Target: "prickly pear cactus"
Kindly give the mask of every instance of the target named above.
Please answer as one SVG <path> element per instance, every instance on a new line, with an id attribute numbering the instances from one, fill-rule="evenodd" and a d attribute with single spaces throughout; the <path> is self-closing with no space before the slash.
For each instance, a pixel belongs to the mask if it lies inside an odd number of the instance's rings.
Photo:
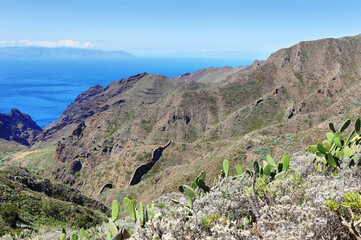
<path id="1" fill-rule="evenodd" d="M 226 178 L 228 176 L 229 172 L 229 164 L 228 160 L 225 159 L 223 162 L 223 168 Z"/>
<path id="2" fill-rule="evenodd" d="M 118 216 L 119 212 L 119 205 L 117 201 L 118 200 L 114 200 L 112 204 L 112 221 L 115 222 Z"/>
<path id="3" fill-rule="evenodd" d="M 136 204 L 135 200 L 133 201 L 132 202 L 129 198 L 125 197 L 127 198 L 124 198 L 124 205 L 131 219 L 132 219 L 135 223 L 137 219 L 136 216 Z"/>

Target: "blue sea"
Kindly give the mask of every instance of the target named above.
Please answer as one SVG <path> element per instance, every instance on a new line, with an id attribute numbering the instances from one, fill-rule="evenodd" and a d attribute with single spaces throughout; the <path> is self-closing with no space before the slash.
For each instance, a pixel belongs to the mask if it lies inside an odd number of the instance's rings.
<path id="1" fill-rule="evenodd" d="M 78 95 L 90 87 L 98 84 L 105 87 L 112 81 L 119 80 L 136 74 L 145 72 L 164 75 L 171 77 L 179 76 L 187 72 L 191 73 L 204 68 L 229 66 L 234 67 L 251 64 L 254 60 L 220 59 L 150 58 L 129 58 L 125 59 L 0 59 L 0 112 L 8 114 L 12 108 L 16 108 L 25 113 L 30 115 L 39 126 L 43 127 L 49 124 L 58 118 L 68 105 L 72 103 Z"/>

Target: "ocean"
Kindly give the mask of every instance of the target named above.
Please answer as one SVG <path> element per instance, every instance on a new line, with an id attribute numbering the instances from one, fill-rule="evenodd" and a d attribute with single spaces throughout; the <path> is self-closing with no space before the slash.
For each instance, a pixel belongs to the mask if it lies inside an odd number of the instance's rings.
<path id="1" fill-rule="evenodd" d="M 32 117 L 32 118 L 39 126 L 43 127 L 49 124 L 58 118 L 68 105 L 72 103 L 78 95 L 86 90 L 90 87 L 96 85 L 107 86 L 110 82 L 131 76 L 143 72 L 159 74 L 171 77 L 179 76 L 185 73 L 191 73 L 204 68 L 229 66 L 234 67 L 251 64 L 254 60 L 220 59 L 152 58 L 137 58 L 113 59 L 0 59 L 0 113 L 8 114 L 12 108 L 16 108 Z"/>

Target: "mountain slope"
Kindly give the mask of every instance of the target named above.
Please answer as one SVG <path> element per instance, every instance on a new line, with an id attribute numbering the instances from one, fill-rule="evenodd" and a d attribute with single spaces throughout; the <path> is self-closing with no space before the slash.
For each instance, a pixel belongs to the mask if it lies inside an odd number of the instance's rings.
<path id="1" fill-rule="evenodd" d="M 276 155 L 286 150 L 294 149 L 295 145 L 304 146 L 312 139 L 319 137 L 322 132 L 317 125 L 328 119 L 341 120 L 344 113 L 360 114 L 361 95 L 359 96 L 361 67 L 361 38 L 357 36 L 337 39 L 324 39 L 316 41 L 302 42 L 286 49 L 282 49 L 274 53 L 265 62 L 255 62 L 252 66 L 241 68 L 208 69 L 172 79 L 168 77 L 144 73 L 114 82 L 105 88 L 98 86 L 91 88 L 79 96 L 64 112 L 60 118 L 46 128 L 38 138 L 38 145 L 56 143 L 55 160 L 58 168 L 46 170 L 45 175 L 76 187 L 88 195 L 107 201 L 121 194 L 132 194 L 142 198 L 154 197 L 165 191 L 170 191 L 176 184 L 193 177 L 200 170 L 207 169 L 211 176 L 216 176 L 217 167 L 224 158 L 228 158 L 233 162 L 241 161 L 247 166 L 252 159 L 264 157 L 266 153 Z M 144 176 L 138 185 L 128 187 L 131 175 L 137 167 L 148 162 L 152 149 L 158 145 L 164 145 L 169 139 L 173 142 L 148 174 Z M 101 187 L 108 183 L 115 187 L 106 194 L 100 194 Z M 71 169 L 75 166 L 79 166 L 75 172 Z"/>
<path id="2" fill-rule="evenodd" d="M 7 232 L 11 232 L 9 226 L 13 228 L 17 228 L 38 229 L 45 226 L 59 227 L 72 225 L 86 228 L 100 223 L 106 219 L 106 213 L 108 209 L 102 204 L 81 194 L 80 192 L 64 185 L 51 183 L 48 179 L 43 179 L 30 173 L 22 168 L 0 165 L 0 188 L 2 193 L 0 197 L 0 207 L 1 211 L 0 226 L 0 236 Z M 6 213 L 10 214 L 12 217 L 7 216 Z"/>
<path id="3" fill-rule="evenodd" d="M 29 115 L 22 113 L 16 109 L 12 109 L 10 113 L 7 115 L 0 113 L 0 138 L 7 140 L 14 141 L 25 145 L 29 145 L 33 143 L 35 138 L 42 130 L 31 118 Z"/>

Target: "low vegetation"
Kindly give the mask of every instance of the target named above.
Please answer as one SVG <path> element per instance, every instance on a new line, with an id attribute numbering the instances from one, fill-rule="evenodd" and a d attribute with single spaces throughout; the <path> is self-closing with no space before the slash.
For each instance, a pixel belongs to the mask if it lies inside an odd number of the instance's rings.
<path id="1" fill-rule="evenodd" d="M 223 160 L 223 167 L 215 179 L 207 179 L 206 172 L 202 171 L 189 185 L 179 185 L 178 191 L 163 196 L 151 204 L 139 203 L 126 197 L 120 206 L 117 200 L 113 200 L 111 217 L 103 224 L 84 230 L 91 219 L 83 219 L 84 225 L 76 223 L 79 228 L 85 226 L 80 230 L 71 230 L 54 233 L 62 239 L 351 239 L 360 239 L 361 211 L 361 157 L 360 153 L 361 145 L 360 118 L 354 121 L 354 128 L 345 138 L 345 134 L 353 121 L 347 120 L 337 131 L 333 124 L 329 125 L 332 132 L 326 133 L 327 139 L 307 148 L 307 153 L 298 152 L 290 155 L 285 152 L 279 160 L 267 155 L 265 160 L 254 161 L 251 169 L 244 169 L 239 163 L 232 167 L 228 160 Z M 21 210 L 13 205 L 2 204 L 1 218 L 2 225 L 9 229 L 18 229 L 22 220 Z M 27 237 L 43 239 L 34 232 Z M 230 176 L 231 168 L 235 168 L 236 175 Z M 128 217 L 120 217 L 122 211 L 127 213 Z M 14 236 L 20 232 L 11 232 Z"/>
<path id="2" fill-rule="evenodd" d="M 52 184 L 49 180 L 36 177 L 25 170 L 18 167 L 6 166 L 0 166 L 0 236 L 7 234 L 15 235 L 23 237 L 31 233 L 37 232 L 41 229 L 55 229 L 64 227 L 69 228 L 73 227 L 77 228 L 80 227 L 89 228 L 101 223 L 106 217 L 106 207 L 84 196 L 79 192 L 67 186 L 59 184 Z"/>

